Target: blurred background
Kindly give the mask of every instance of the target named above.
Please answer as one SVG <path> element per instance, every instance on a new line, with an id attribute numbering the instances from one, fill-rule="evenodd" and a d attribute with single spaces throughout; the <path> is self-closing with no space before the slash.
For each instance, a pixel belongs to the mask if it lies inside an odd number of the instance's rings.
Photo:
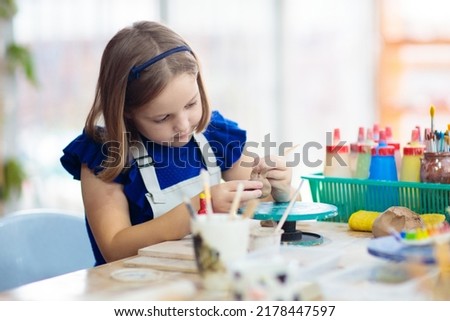
<path id="1" fill-rule="evenodd" d="M 376 124 L 392 127 L 394 136 L 402 145 L 408 143 L 413 127 L 430 127 L 430 104 L 436 107 L 435 128 L 445 130 L 450 119 L 450 2 L 446 0 L 308 0 L 189 0 L 0 0 L 1 87 L 0 96 L 0 156 L 2 167 L 12 159 L 23 168 L 20 194 L 15 190 L 0 199 L 3 212 L 36 207 L 51 207 L 83 212 L 80 185 L 60 165 L 61 150 L 81 132 L 93 99 L 102 52 L 109 39 L 120 29 L 138 20 L 154 20 L 163 22 L 183 36 L 200 57 L 207 87 L 213 107 L 248 130 L 249 139 L 260 146 L 269 139 L 277 145 L 270 150 L 260 148 L 261 153 L 277 153 L 280 143 L 300 144 L 295 153 L 302 159 L 294 169 L 294 184 L 298 183 L 302 174 L 322 172 L 322 166 L 306 166 L 304 156 L 310 162 L 324 159 L 325 150 L 319 148 L 305 149 L 309 142 L 316 142 L 324 146 L 327 132 L 340 127 L 342 140 L 349 142 L 356 141 L 359 126 L 369 128 Z M 11 43 L 25 50 L 25 59 L 21 51 L 15 53 L 23 59 L 17 68 L 10 69 Z M 8 176 L 8 171 L 1 170 L 0 183 Z M 305 189 L 304 198 L 309 198 Z"/>

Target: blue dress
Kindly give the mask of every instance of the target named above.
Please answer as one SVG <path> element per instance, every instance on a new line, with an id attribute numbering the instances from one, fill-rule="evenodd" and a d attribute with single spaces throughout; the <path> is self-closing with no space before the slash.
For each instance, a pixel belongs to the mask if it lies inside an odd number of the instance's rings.
<path id="1" fill-rule="evenodd" d="M 180 147 L 170 147 L 157 144 L 142 137 L 149 154 L 153 158 L 155 169 L 160 187 L 163 189 L 185 180 L 199 175 L 201 168 L 205 168 L 202 152 L 195 140 L 191 139 L 187 145 Z M 230 168 L 242 155 L 246 139 L 246 132 L 238 127 L 238 124 L 225 118 L 217 111 L 213 111 L 209 125 L 203 133 L 210 145 L 219 166 L 222 172 Z M 102 149 L 102 144 L 95 141 L 83 131 L 80 135 L 69 144 L 63 151 L 63 155 L 60 159 L 63 167 L 72 175 L 74 179 L 80 180 L 81 165 L 85 164 L 97 174 L 100 170 L 102 161 L 106 159 L 105 153 Z M 118 175 L 113 181 L 124 185 L 124 192 L 128 201 L 131 224 L 135 225 L 153 219 L 153 211 L 145 196 L 147 191 L 135 161 L 133 161 L 130 168 Z M 87 221 L 86 221 L 88 233 L 90 238 L 97 265 L 104 264 L 105 261 L 100 252 Z"/>

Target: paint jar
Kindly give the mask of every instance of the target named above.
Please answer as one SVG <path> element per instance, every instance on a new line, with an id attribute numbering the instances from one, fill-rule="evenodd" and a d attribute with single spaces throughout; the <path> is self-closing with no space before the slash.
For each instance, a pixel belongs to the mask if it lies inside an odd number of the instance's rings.
<path id="1" fill-rule="evenodd" d="M 250 233 L 249 250 L 250 252 L 263 249 L 272 248 L 275 250 L 279 249 L 281 245 L 281 238 L 284 231 L 281 229 L 276 231 L 276 227 L 265 227 L 259 226 L 251 229 Z"/>
<path id="2" fill-rule="evenodd" d="M 428 183 L 437 183 L 450 184 L 450 152 L 425 152 L 423 157 L 421 161 L 420 174 L 420 181 Z"/>

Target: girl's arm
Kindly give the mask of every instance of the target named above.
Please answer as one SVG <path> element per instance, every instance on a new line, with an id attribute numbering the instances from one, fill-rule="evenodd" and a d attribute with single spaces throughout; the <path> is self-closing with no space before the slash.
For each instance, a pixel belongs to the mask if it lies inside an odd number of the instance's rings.
<path id="1" fill-rule="evenodd" d="M 136 255 L 139 249 L 154 244 L 168 240 L 173 240 L 182 238 L 190 233 L 190 217 L 184 204 L 183 203 L 164 215 L 144 223 L 131 226 L 127 199 L 124 194 L 122 185 L 115 183 L 107 183 L 96 177 L 86 165 L 83 165 L 81 171 L 81 182 L 83 201 L 88 221 L 96 241 L 103 256 L 107 262 L 113 261 L 134 255 Z"/>

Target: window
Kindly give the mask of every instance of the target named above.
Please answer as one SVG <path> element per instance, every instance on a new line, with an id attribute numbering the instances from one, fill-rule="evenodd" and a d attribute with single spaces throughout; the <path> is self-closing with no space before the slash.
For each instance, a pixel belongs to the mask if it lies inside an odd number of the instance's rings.
<path id="1" fill-rule="evenodd" d="M 373 124 L 375 112 L 376 14 L 374 0 L 284 0 L 222 0 L 218 1 L 198 0 L 132 0 L 17 0 L 19 11 L 14 21 L 14 35 L 18 41 L 30 47 L 35 59 L 40 87 L 32 87 L 18 73 L 15 88 L 9 95 L 13 98 L 6 116 L 6 148 L 21 157 L 29 174 L 22 199 L 13 207 L 57 207 L 82 211 L 80 187 L 60 165 L 61 150 L 80 133 L 93 98 L 101 54 L 107 42 L 118 30 L 134 21 L 143 19 L 164 21 L 189 41 L 199 55 L 213 106 L 248 130 L 249 139 L 259 144 L 261 153 L 278 153 L 277 149 L 264 150 L 262 144 L 269 133 L 272 142 L 290 142 L 303 146 L 312 141 L 325 144 L 325 133 L 336 127 L 342 128 L 343 138 L 349 140 L 356 139 L 358 126 Z M 301 148 L 295 151 L 310 161 L 323 160 L 325 153 L 324 149 L 311 149 L 306 156 Z M 322 171 L 322 167 L 308 167 L 303 160 L 294 170 L 294 185 L 302 173 Z"/>

